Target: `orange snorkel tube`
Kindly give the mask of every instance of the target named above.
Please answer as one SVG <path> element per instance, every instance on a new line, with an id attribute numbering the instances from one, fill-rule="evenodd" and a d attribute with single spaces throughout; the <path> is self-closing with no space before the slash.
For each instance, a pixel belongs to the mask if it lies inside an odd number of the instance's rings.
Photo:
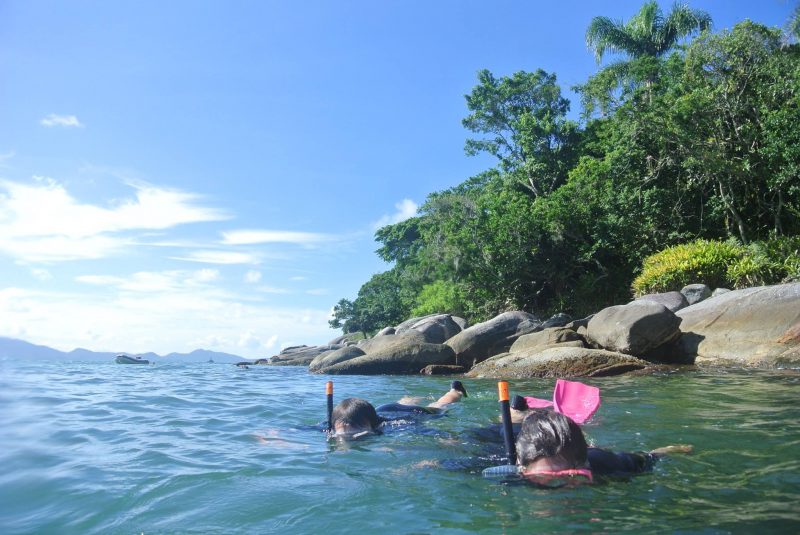
<path id="1" fill-rule="evenodd" d="M 333 432 L 332 416 L 333 408 L 333 381 L 327 381 L 326 386 L 327 410 L 327 422 L 328 432 Z"/>
<path id="2" fill-rule="evenodd" d="M 508 385 L 507 381 L 499 381 L 498 386 L 499 398 L 506 450 L 509 465 L 515 465 L 517 460 L 517 454 L 515 446 L 511 419 L 510 408 Z"/>

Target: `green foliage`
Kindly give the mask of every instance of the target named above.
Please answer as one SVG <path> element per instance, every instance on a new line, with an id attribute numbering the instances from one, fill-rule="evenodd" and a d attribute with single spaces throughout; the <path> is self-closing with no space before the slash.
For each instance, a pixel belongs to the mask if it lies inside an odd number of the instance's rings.
<path id="1" fill-rule="evenodd" d="M 577 133 L 577 124 L 565 118 L 569 107 L 569 101 L 562 97 L 554 75 L 540 69 L 532 73 L 521 71 L 510 77 L 495 78 L 487 69 L 478 73 L 479 83 L 466 98 L 468 108 L 471 113 L 462 122 L 464 127 L 475 133 L 484 134 L 483 138 L 466 140 L 465 151 L 470 155 L 486 152 L 498 158 L 504 171 L 517 178 L 521 184 L 535 196 L 547 195 L 562 183 L 575 156 L 573 148 Z"/>
<path id="2" fill-rule="evenodd" d="M 632 281 L 636 294 L 673 290 L 694 282 L 730 288 L 800 279 L 800 63 L 800 45 L 786 45 L 779 31 L 746 21 L 720 33 L 705 32 L 688 45 L 668 53 L 681 38 L 705 26 L 703 15 L 678 4 L 665 18 L 651 1 L 630 21 L 595 38 L 624 38 L 617 43 L 610 40 L 596 51 L 625 53 L 628 57 L 602 70 L 578 88 L 585 103 L 598 106 L 604 116 L 588 120 L 583 131 L 565 117 L 569 105 L 552 75 L 541 70 L 499 78 L 483 70 L 467 99 L 468 115 L 462 124 L 477 137 L 466 141 L 467 153 L 487 152 L 498 159 L 499 165 L 444 191 L 432 192 L 415 218 L 377 230 L 378 255 L 394 267 L 363 284 L 355 301 L 341 300 L 335 308 L 331 326 L 370 333 L 418 314 L 452 311 L 475 323 L 512 308 L 544 315 L 560 311 L 580 316 L 628 299 Z"/>
<path id="3" fill-rule="evenodd" d="M 644 259 L 641 273 L 633 282 L 634 295 L 680 290 L 685 285 L 699 282 L 713 287 L 741 288 L 786 282 L 800 278 L 800 236 L 772 238 L 764 241 L 754 242 L 744 246 L 734 241 L 717 241 L 699 240 L 667 248 Z"/>
<path id="4" fill-rule="evenodd" d="M 729 266 L 741 260 L 745 255 L 745 248 L 734 242 L 725 242 L 702 240 L 698 240 L 689 243 L 673 246 L 648 257 L 644 260 L 641 273 L 635 278 L 632 286 L 634 294 L 638 296 L 646 294 L 680 290 L 684 286 L 694 283 L 703 283 L 713 288 L 730 286 L 728 275 Z"/>
<path id="5" fill-rule="evenodd" d="M 423 286 L 416 300 L 417 305 L 411 311 L 411 316 L 422 316 L 437 313 L 448 313 L 462 316 L 465 309 L 461 295 L 461 291 L 457 285 L 451 282 L 438 280 Z"/>

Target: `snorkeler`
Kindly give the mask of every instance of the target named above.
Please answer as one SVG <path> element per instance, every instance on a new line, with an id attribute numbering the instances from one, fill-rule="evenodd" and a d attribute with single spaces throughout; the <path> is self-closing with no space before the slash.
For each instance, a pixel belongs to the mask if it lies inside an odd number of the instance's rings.
<path id="1" fill-rule="evenodd" d="M 392 414 L 438 414 L 449 404 L 461 401 L 468 394 L 461 381 L 452 381 L 450 390 L 443 395 L 437 400 L 425 406 L 399 403 L 393 403 L 382 405 L 376 409 L 368 401 L 358 398 L 348 398 L 343 400 L 332 409 L 329 419 L 329 427 L 335 436 L 343 436 L 354 438 L 379 431 L 383 423 L 391 418 L 381 416 L 377 413 Z"/>
<path id="2" fill-rule="evenodd" d="M 549 409 L 530 409 L 522 423 L 520 433 L 516 440 L 517 462 L 521 476 L 534 482 L 547 484 L 552 480 L 566 480 L 578 478 L 592 483 L 594 475 L 609 476 L 624 476 L 645 472 L 651 470 L 655 461 L 669 453 L 691 453 L 692 447 L 688 445 L 669 446 L 639 453 L 617 453 L 597 448 L 588 447 L 582 431 L 578 425 L 567 416 Z"/>

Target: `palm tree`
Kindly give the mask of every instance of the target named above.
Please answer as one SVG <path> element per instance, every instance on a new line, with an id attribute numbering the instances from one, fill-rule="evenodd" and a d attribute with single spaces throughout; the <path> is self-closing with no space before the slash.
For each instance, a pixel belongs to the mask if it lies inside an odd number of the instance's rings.
<path id="1" fill-rule="evenodd" d="M 674 47 L 680 39 L 697 31 L 703 31 L 711 26 L 711 16 L 704 11 L 690 9 L 687 4 L 675 3 L 666 18 L 656 1 L 648 1 L 627 23 L 600 16 L 593 18 L 586 32 L 586 42 L 589 49 L 593 51 L 599 65 L 607 52 L 622 53 L 630 58 L 628 62 L 620 61 L 609 66 L 604 70 L 619 83 L 628 76 L 632 62 L 639 60 L 658 59 Z M 652 74 L 645 77 L 645 84 L 649 87 L 655 78 Z"/>

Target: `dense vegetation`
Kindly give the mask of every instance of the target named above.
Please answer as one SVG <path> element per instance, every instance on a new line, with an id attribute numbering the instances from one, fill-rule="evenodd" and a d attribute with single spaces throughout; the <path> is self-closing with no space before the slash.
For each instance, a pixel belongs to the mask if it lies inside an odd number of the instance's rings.
<path id="1" fill-rule="evenodd" d="M 560 310 L 578 316 L 630 298 L 633 279 L 641 273 L 643 260 L 666 248 L 695 241 L 695 255 L 728 254 L 720 280 L 776 282 L 796 268 L 780 254 L 797 257 L 797 240 L 779 239 L 800 234 L 800 46 L 784 33 L 746 20 L 729 30 L 711 33 L 709 15 L 678 4 L 666 15 L 651 1 L 625 24 L 596 17 L 587 31 L 587 43 L 599 59 L 611 51 L 619 57 L 575 89 L 581 96 L 583 115 L 581 125 L 566 118 L 570 103 L 563 97 L 555 75 L 541 70 L 499 77 L 481 70 L 477 84 L 466 98 L 468 113 L 462 124 L 473 134 L 464 147 L 468 154 L 487 153 L 497 158 L 496 166 L 450 189 L 431 193 L 416 217 L 378 230 L 379 256 L 394 266 L 363 284 L 354 302 L 343 298 L 335 307 L 331 325 L 347 332 L 371 332 L 414 315 L 447 311 L 477 322 L 508 309 L 522 309 L 543 315 Z M 636 291 L 674 289 L 671 274 L 654 274 L 652 261 L 645 267 L 659 284 L 637 283 Z M 756 242 L 779 253 L 759 257 Z M 787 25 L 788 31 L 797 32 L 796 15 Z M 680 45 L 680 38 L 697 35 L 690 43 Z M 725 241 L 714 250 L 707 240 Z M 757 266 L 746 264 L 767 258 Z"/>

